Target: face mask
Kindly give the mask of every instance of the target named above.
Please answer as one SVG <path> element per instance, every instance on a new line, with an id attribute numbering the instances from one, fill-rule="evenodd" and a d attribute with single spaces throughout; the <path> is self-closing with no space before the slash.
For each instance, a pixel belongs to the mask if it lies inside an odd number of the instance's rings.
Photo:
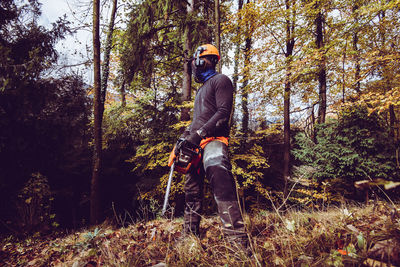
<path id="1" fill-rule="evenodd" d="M 211 63 L 211 62 L 208 61 L 208 59 L 203 58 L 204 64 L 201 65 L 203 66 L 197 66 L 197 65 L 194 59 L 192 62 L 192 66 L 193 74 L 195 81 L 199 83 L 203 83 L 216 74 L 216 72 Z"/>

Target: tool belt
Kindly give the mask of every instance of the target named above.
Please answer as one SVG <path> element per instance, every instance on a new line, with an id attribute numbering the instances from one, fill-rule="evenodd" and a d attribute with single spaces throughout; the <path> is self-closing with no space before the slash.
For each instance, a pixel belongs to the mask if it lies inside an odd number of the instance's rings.
<path id="1" fill-rule="evenodd" d="M 180 149 L 180 155 L 175 155 L 176 144 L 170 154 L 168 162 L 168 165 L 170 168 L 175 161 L 175 170 L 180 173 L 185 174 L 192 168 L 196 168 L 201 161 L 202 154 L 202 150 L 204 149 L 207 144 L 213 141 L 219 141 L 227 145 L 228 145 L 228 138 L 223 136 L 219 137 L 211 137 L 201 140 L 199 148 L 195 148 L 184 146 Z"/>

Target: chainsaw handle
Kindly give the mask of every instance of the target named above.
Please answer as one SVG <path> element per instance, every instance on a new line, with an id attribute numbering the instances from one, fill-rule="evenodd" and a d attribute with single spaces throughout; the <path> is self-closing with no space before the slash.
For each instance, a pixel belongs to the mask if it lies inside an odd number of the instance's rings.
<path id="1" fill-rule="evenodd" d="M 202 152 L 202 148 L 199 146 L 189 142 L 185 140 L 181 145 L 179 149 L 180 150 L 186 151 L 192 153 L 197 156 L 199 156 Z"/>

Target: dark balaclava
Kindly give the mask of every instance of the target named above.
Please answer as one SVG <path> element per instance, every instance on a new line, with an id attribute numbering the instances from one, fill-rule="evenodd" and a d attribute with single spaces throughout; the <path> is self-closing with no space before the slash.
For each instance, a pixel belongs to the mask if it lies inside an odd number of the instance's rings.
<path id="1" fill-rule="evenodd" d="M 218 58 L 213 56 L 205 56 L 200 58 L 201 62 L 199 64 L 198 60 L 194 59 L 193 58 L 192 65 L 193 75 L 196 82 L 201 83 L 205 83 L 206 81 L 217 73 L 215 70 L 216 63 L 218 62 Z"/>

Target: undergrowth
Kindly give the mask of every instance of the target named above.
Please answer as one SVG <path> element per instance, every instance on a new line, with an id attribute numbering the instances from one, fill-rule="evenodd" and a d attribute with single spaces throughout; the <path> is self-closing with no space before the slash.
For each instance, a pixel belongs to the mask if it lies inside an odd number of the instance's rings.
<path id="1" fill-rule="evenodd" d="M 152 266 L 156 264 L 165 263 L 157 266 L 380 266 L 376 264 L 393 264 L 381 266 L 399 266 L 400 225 L 399 206 L 393 207 L 384 202 L 375 202 L 374 204 L 363 206 L 334 207 L 321 211 L 291 211 L 284 213 L 261 211 L 245 216 L 250 239 L 250 253 L 242 250 L 227 242 L 222 233 L 218 217 L 207 217 L 202 220 L 200 237 L 190 236 L 182 237 L 182 219 L 169 219 L 161 218 L 146 222 L 140 222 L 121 228 L 115 228 L 107 224 L 57 237 L 17 239 L 13 237 L 4 238 L 1 242 L 0 265 L 6 266 Z"/>

